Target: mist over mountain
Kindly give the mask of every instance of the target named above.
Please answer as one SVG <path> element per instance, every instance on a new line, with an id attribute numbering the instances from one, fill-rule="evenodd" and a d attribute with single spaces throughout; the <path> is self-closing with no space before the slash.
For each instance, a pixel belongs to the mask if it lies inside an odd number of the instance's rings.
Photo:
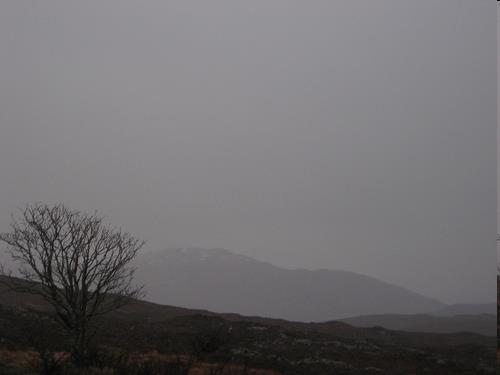
<path id="1" fill-rule="evenodd" d="M 143 254 L 138 260 L 137 280 L 145 285 L 147 293 L 146 299 L 158 303 L 193 308 L 200 308 L 218 312 L 229 312 L 302 321 L 323 321 L 360 315 L 394 313 L 401 314 L 425 313 L 442 309 L 447 306 L 436 300 L 374 278 L 352 272 L 335 270 L 325 270 L 285 269 L 222 249 L 190 249 L 173 249 Z"/>

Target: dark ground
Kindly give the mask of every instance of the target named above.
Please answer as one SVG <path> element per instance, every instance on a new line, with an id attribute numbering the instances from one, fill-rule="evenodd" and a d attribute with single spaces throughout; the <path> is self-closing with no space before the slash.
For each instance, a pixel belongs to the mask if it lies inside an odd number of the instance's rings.
<path id="1" fill-rule="evenodd" d="M 193 375 L 212 374 L 230 375 L 251 374 L 326 375 L 385 374 L 478 375 L 495 373 L 496 338 L 468 333 L 447 334 L 415 333 L 393 331 L 378 327 L 370 328 L 356 328 L 342 322 L 314 323 L 300 323 L 281 320 L 242 316 L 235 314 L 217 314 L 199 310 L 192 310 L 137 301 L 113 313 L 98 323 L 94 342 L 96 353 L 120 353 L 135 356 L 151 353 L 158 359 L 169 361 L 181 358 L 193 363 L 215 364 L 209 370 L 188 373 Z M 68 345 L 63 333 L 53 321 L 50 309 L 36 296 L 18 294 L 0 289 L 0 374 L 14 374 L 12 369 L 15 361 L 9 360 L 9 353 L 24 353 L 34 349 L 47 348 L 52 352 L 67 352 Z M 182 374 L 178 371 L 134 372 L 122 369 L 121 372 L 101 372 L 105 374 L 159 375 Z M 246 368 L 243 372 L 229 371 L 231 364 Z M 253 372 L 249 369 L 273 370 L 266 372 Z M 30 372 L 16 372 L 24 375 Z"/>

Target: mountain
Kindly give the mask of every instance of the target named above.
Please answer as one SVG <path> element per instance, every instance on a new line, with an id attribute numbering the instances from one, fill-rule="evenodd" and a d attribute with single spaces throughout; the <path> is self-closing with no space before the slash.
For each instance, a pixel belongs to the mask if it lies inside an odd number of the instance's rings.
<path id="1" fill-rule="evenodd" d="M 492 315 L 496 314 L 496 304 L 494 301 L 493 303 L 471 304 L 455 304 L 449 305 L 439 310 L 432 312 L 432 315 L 439 316 L 445 316 L 468 315 L 490 314 Z"/>
<path id="2" fill-rule="evenodd" d="M 384 314 L 380 315 L 373 315 L 361 316 L 344 319 L 341 321 L 357 327 L 382 327 L 393 330 L 413 332 L 457 333 L 458 332 L 472 332 L 487 336 L 496 336 L 496 325 L 497 319 L 495 314 L 460 315 L 450 316 L 434 316 L 426 314 L 414 314 L 410 315 L 396 314 Z"/>
<path id="3" fill-rule="evenodd" d="M 436 300 L 374 278 L 352 272 L 333 270 L 309 270 L 299 269 L 291 270 L 282 268 L 222 249 L 170 249 L 158 252 L 144 253 L 137 261 L 137 280 L 145 285 L 147 293 L 146 299 L 158 303 L 223 312 L 230 312 L 299 321 L 324 321 L 362 315 L 391 313 L 404 314 L 424 313 L 443 309 L 446 305 Z"/>

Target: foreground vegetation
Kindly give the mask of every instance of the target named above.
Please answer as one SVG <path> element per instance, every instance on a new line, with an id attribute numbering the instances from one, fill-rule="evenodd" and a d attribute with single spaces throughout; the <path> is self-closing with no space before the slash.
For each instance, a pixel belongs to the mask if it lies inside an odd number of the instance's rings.
<path id="1" fill-rule="evenodd" d="M 302 324 L 267 320 L 257 321 L 199 314 L 174 316 L 163 319 L 149 319 L 144 315 L 123 311 L 99 322 L 99 329 L 85 368 L 73 368 L 66 349 L 67 339 L 48 314 L 4 307 L 0 309 L 0 373 L 24 375 L 33 374 L 49 374 L 163 375 L 172 374 L 199 375 L 288 374 L 292 375 L 339 374 L 494 374 L 495 338 L 471 334 L 446 335 L 396 332 L 380 328 L 364 329 L 354 328 L 341 323 L 315 324 Z"/>

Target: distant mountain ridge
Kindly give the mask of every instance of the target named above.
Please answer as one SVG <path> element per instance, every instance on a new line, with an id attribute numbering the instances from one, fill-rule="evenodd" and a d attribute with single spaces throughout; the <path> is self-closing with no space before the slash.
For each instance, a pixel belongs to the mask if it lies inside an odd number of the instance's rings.
<path id="1" fill-rule="evenodd" d="M 409 290 L 371 277 L 347 271 L 290 269 L 282 268 L 222 249 L 210 249 L 189 248 L 185 249 L 173 249 L 143 254 L 137 261 L 137 279 L 146 286 L 148 300 L 158 303 L 223 312 L 230 312 L 299 321 L 327 321 L 361 315 L 394 313 L 401 314 L 415 314 L 441 310 L 447 307 L 444 303 Z"/>
<path id="2" fill-rule="evenodd" d="M 438 311 L 432 312 L 432 315 L 439 316 L 446 316 L 467 315 L 490 314 L 496 314 L 497 309 L 496 307 L 496 303 L 492 303 L 472 304 L 455 304 L 449 305 Z"/>
<path id="3" fill-rule="evenodd" d="M 496 314 L 488 314 L 441 316 L 435 316 L 427 314 L 384 314 L 380 315 L 371 315 L 354 317 L 340 320 L 356 327 L 383 327 L 387 329 L 402 331 L 413 332 L 455 333 L 460 332 L 472 332 L 487 336 L 496 336 L 496 331 L 497 319 Z"/>

